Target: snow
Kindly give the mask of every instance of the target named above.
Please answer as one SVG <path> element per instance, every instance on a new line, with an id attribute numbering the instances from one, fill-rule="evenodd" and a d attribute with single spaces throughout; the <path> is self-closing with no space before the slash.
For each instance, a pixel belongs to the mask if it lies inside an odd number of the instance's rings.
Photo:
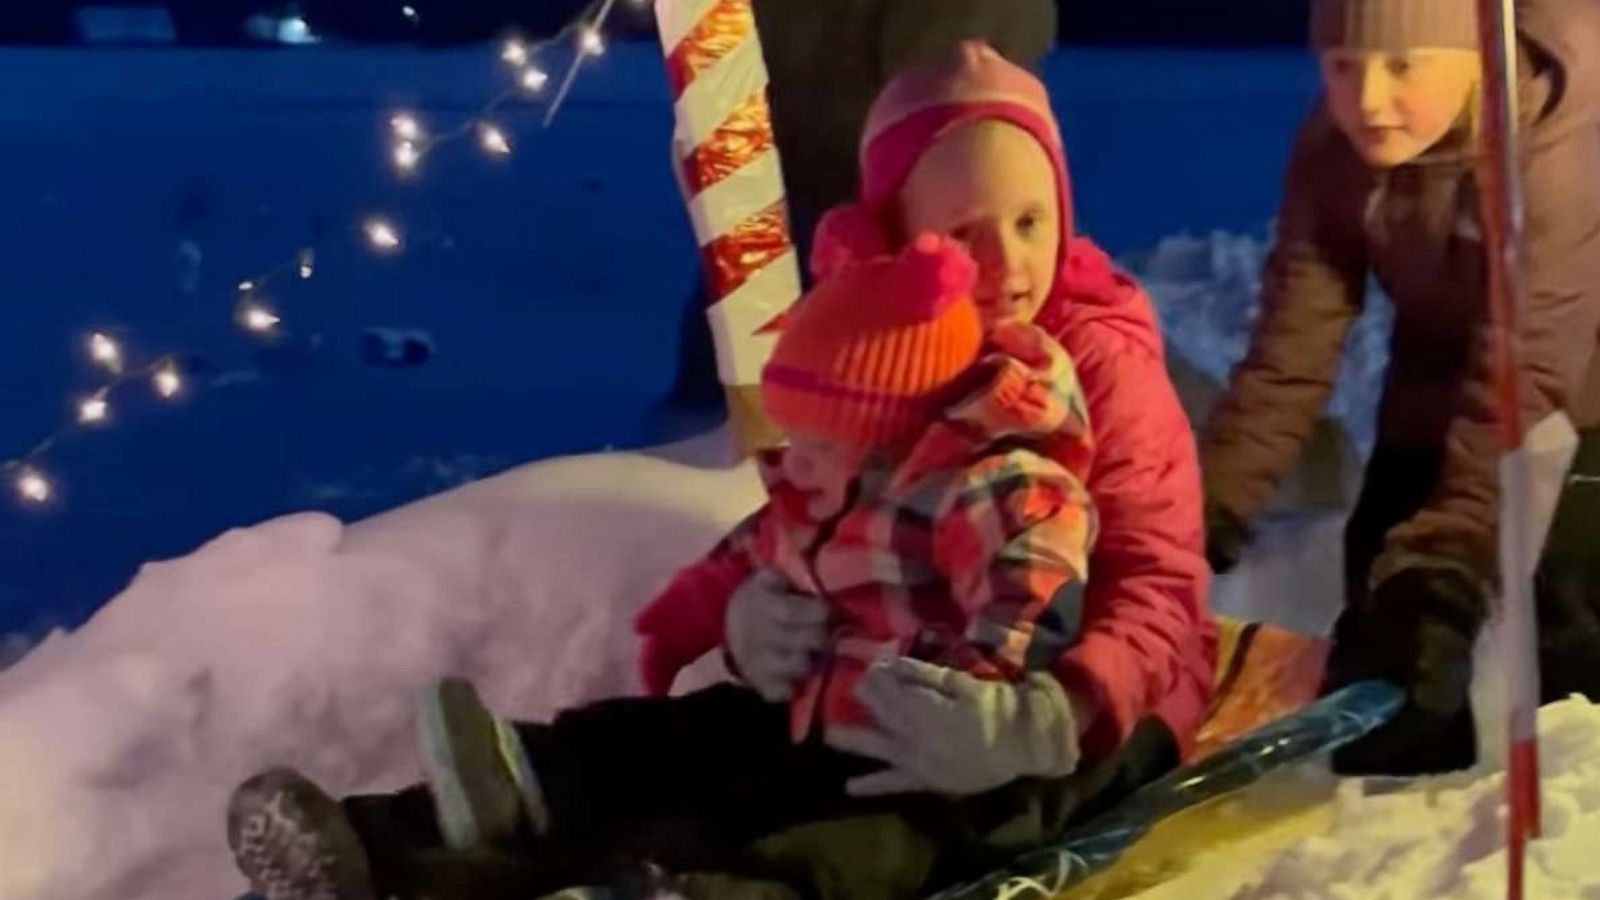
<path id="1" fill-rule="evenodd" d="M 719 464 L 726 437 L 716 433 L 656 451 L 567 458 L 528 465 L 350 526 L 321 513 L 299 514 L 228 532 L 185 558 L 145 566 L 130 587 L 75 633 L 57 634 L 0 676 L 0 845 L 8 848 L 0 895 L 8 900 L 215 900 L 243 890 L 224 845 L 221 809 L 232 786 L 253 771 L 278 763 L 298 766 L 335 792 L 389 789 L 416 779 L 411 702 L 418 687 L 449 673 L 477 680 L 491 704 L 516 717 L 546 717 L 561 706 L 632 690 L 632 642 L 624 623 L 677 566 L 696 555 L 761 500 L 752 468 Z M 1290 840 L 1226 843 L 1189 862 L 1178 880 L 1147 893 L 1150 898 L 1492 897 L 1498 875 L 1497 773 L 1466 783 L 1445 782 L 1365 797 L 1361 783 L 1343 784 L 1319 815 L 1322 832 L 1287 831 Z M 1591 849 L 1600 831 L 1600 709 L 1575 700 L 1542 713 L 1548 809 L 1546 837 L 1533 848 L 1533 897 L 1595 897 L 1600 874 Z M 1327 545 L 1317 526 L 1269 533 L 1269 552 L 1243 567 L 1244 587 L 1226 595 L 1271 609 L 1248 587 L 1291 578 L 1295 558 L 1326 566 Z M 1280 779 L 1238 801 L 1245 813 L 1283 803 Z M 1260 566 L 1281 568 L 1276 574 L 1249 576 Z"/>
<path id="2" fill-rule="evenodd" d="M 512 715 L 539 718 L 567 705 L 630 689 L 632 644 L 625 622 L 676 567 L 702 552 L 761 500 L 752 468 L 716 465 L 723 438 L 715 434 L 651 454 L 621 453 L 535 463 L 348 527 L 321 513 L 298 514 L 226 533 L 183 559 L 147 565 L 125 591 L 71 635 L 58 633 L 0 676 L 0 846 L 6 847 L 0 894 L 6 900 L 216 900 L 244 889 L 227 853 L 221 824 L 224 800 L 237 781 L 270 764 L 295 764 L 338 793 L 394 787 L 416 779 L 411 702 L 416 688 L 448 673 L 474 678 L 492 704 Z"/>
<path id="3" fill-rule="evenodd" d="M 1268 622 L 1302 634 L 1321 635 L 1329 633 L 1343 602 L 1342 556 L 1344 517 L 1342 511 L 1288 514 L 1257 523 L 1258 532 L 1241 563 L 1233 572 L 1214 579 L 1210 604 L 1214 611 L 1248 621 Z"/>
<path id="4" fill-rule="evenodd" d="M 1494 900 L 1505 897 L 1503 774 L 1491 772 L 1473 776 L 1420 780 L 1400 789 L 1378 782 L 1346 781 L 1335 786 L 1329 803 L 1277 832 L 1277 840 L 1228 843 L 1182 861 L 1183 874 L 1141 895 L 1147 900 L 1407 900 L 1424 897 Z M 1543 782 L 1543 836 L 1529 846 L 1525 896 L 1542 900 L 1589 900 L 1600 895 L 1600 863 L 1594 851 L 1600 839 L 1600 707 L 1576 697 L 1544 708 L 1539 717 Z M 1271 820 L 1283 803 L 1283 792 L 1317 792 L 1316 783 L 1304 778 L 1299 786 L 1276 778 L 1231 801 L 1234 818 Z"/>
<path id="5" fill-rule="evenodd" d="M 1161 240 L 1152 251 L 1129 260 L 1153 297 L 1173 351 L 1221 383 L 1246 352 L 1248 339 L 1259 312 L 1258 298 L 1263 267 L 1270 245 L 1270 236 L 1215 230 L 1204 236 L 1181 235 Z M 1353 437 L 1363 454 L 1370 451 L 1383 374 L 1387 364 L 1392 311 L 1388 298 L 1374 285 L 1368 291 L 1367 305 L 1347 337 L 1345 358 L 1327 414 L 1341 422 Z"/>

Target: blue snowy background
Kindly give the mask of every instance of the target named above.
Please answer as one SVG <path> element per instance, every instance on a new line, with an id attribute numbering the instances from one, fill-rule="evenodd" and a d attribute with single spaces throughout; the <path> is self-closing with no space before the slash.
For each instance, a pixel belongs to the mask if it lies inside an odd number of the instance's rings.
<path id="1" fill-rule="evenodd" d="M 83 357 L 83 336 L 96 328 L 117 336 L 135 357 L 178 353 L 195 388 L 170 407 L 137 386 L 114 399 L 110 426 L 75 433 L 40 460 L 59 486 L 56 500 L 41 510 L 0 498 L 0 633 L 27 636 L 79 623 L 127 582 L 142 561 L 181 555 L 224 529 L 307 507 L 354 519 L 519 463 L 551 455 L 648 445 L 708 426 L 719 413 L 672 403 L 682 324 L 699 265 L 667 156 L 672 114 L 655 44 L 619 44 L 587 69 L 553 127 L 540 131 L 535 107 L 503 117 L 516 153 L 490 161 L 470 141 L 438 149 L 415 179 L 400 181 L 387 162 L 389 115 L 405 108 L 436 128 L 457 125 L 506 82 L 494 46 L 442 51 L 316 47 L 280 51 L 52 49 L 0 51 L 0 188 L 8 213 L 0 221 L 0 460 L 21 452 L 72 415 L 74 401 L 100 382 Z M 1310 58 L 1297 51 L 1197 52 L 1059 50 L 1045 71 L 1067 136 L 1081 229 L 1136 266 L 1166 237 L 1192 234 L 1201 261 L 1227 252 L 1213 231 L 1249 236 L 1237 277 L 1253 277 L 1290 139 L 1316 84 Z M 314 279 L 280 281 L 270 293 L 292 335 L 266 347 L 233 327 L 234 285 L 315 242 L 321 245 Z M 435 352 L 423 366 L 387 369 L 363 362 L 363 331 L 373 327 L 416 329 L 430 336 Z M 353 226 L 374 211 L 394 217 L 408 238 L 406 253 L 380 257 L 364 248 Z M 1170 303 L 1178 345 L 1201 338 Z M 1242 327 L 1248 306 L 1200 312 Z"/>

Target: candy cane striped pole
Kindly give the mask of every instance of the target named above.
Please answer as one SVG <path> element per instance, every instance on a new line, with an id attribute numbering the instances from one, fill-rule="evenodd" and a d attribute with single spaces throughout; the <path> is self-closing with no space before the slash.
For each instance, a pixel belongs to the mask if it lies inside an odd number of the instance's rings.
<path id="1" fill-rule="evenodd" d="M 1528 842 L 1539 835 L 1541 818 L 1536 719 L 1539 692 L 1536 624 L 1532 575 L 1538 552 L 1530 525 L 1531 469 L 1517 373 L 1520 365 L 1520 327 L 1526 314 L 1526 285 L 1523 275 L 1524 210 L 1518 127 L 1515 0 L 1477 0 L 1483 66 L 1484 118 L 1481 176 L 1484 229 L 1489 278 L 1489 309 L 1494 328 L 1493 354 L 1501 433 L 1500 559 L 1507 689 L 1507 857 L 1507 900 L 1521 900 L 1525 890 L 1525 860 Z"/>
<path id="2" fill-rule="evenodd" d="M 677 176 L 686 201 L 707 274 L 710 301 L 707 312 L 736 438 L 743 453 L 776 441 L 759 408 L 757 386 L 774 337 L 756 333 L 800 297 L 800 270 L 789 231 L 782 176 L 766 95 L 768 76 L 750 0 L 655 0 L 657 19 L 675 110 L 676 125 L 672 143 Z"/>

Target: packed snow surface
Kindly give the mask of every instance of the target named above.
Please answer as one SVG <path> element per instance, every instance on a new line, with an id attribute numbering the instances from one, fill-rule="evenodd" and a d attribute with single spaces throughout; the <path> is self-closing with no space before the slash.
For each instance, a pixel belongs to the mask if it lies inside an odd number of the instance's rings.
<path id="1" fill-rule="evenodd" d="M 221 813 L 230 787 L 255 770 L 277 763 L 299 766 L 335 792 L 392 788 L 416 778 L 411 700 L 417 687 L 452 672 L 478 680 L 490 703 L 512 715 L 539 718 L 567 704 L 630 690 L 633 647 L 625 622 L 676 567 L 702 551 L 760 501 L 760 488 L 750 468 L 718 465 L 719 434 L 654 453 L 622 453 L 540 462 L 349 527 L 321 514 L 296 515 L 227 533 L 183 559 L 146 566 L 130 587 L 77 632 L 56 635 L 0 676 L 0 895 L 8 900 L 213 900 L 243 889 L 225 849 Z M 1367 797 L 1355 783 L 1338 790 L 1326 831 L 1287 847 L 1269 846 L 1231 859 L 1224 845 L 1185 898 L 1492 896 L 1498 874 L 1497 775 L 1477 781 Z M 1533 850 L 1535 897 L 1595 897 L 1600 876 L 1600 710 L 1575 700 L 1544 711 L 1548 835 Z M 1289 556 L 1327 546 L 1309 529 L 1310 548 L 1281 548 Z"/>

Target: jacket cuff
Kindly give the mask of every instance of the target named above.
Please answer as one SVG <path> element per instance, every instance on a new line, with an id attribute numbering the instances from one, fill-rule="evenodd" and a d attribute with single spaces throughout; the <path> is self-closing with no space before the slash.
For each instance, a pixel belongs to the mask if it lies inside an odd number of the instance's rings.
<path id="1" fill-rule="evenodd" d="M 1455 567 L 1414 566 L 1395 570 L 1363 604 L 1346 609 L 1335 624 L 1333 644 L 1327 666 L 1326 688 L 1344 686 L 1361 678 L 1378 677 L 1405 680 L 1418 663 L 1419 641 L 1424 634 L 1436 634 L 1441 625 L 1471 645 L 1487 619 L 1489 595 L 1480 588 L 1478 581 Z"/>
<path id="2" fill-rule="evenodd" d="M 1103 759 L 1115 750 L 1131 730 L 1133 723 L 1132 711 L 1129 704 L 1119 702 L 1114 688 L 1097 673 L 1093 661 L 1094 653 L 1091 647 L 1080 644 L 1056 668 L 1053 674 L 1069 696 L 1076 696 L 1083 699 L 1092 711 L 1092 716 L 1085 730 L 1080 722 L 1080 746 L 1085 758 L 1089 760 Z"/>
<path id="3" fill-rule="evenodd" d="M 1417 600 L 1411 601 L 1416 615 L 1434 615 L 1446 619 L 1466 633 L 1474 633 L 1487 617 L 1488 598 L 1494 594 L 1494 585 L 1470 564 L 1449 557 L 1414 553 L 1385 553 L 1375 561 L 1369 577 L 1369 605 L 1386 607 L 1407 601 L 1385 596 L 1391 593 L 1402 593 L 1418 596 Z"/>
<path id="4" fill-rule="evenodd" d="M 1486 590 L 1491 589 L 1490 579 L 1477 567 L 1459 558 L 1438 554 L 1396 550 L 1390 550 L 1381 554 L 1374 562 L 1369 574 L 1368 589 L 1374 592 L 1387 581 L 1404 572 L 1420 570 L 1455 573 Z"/>

